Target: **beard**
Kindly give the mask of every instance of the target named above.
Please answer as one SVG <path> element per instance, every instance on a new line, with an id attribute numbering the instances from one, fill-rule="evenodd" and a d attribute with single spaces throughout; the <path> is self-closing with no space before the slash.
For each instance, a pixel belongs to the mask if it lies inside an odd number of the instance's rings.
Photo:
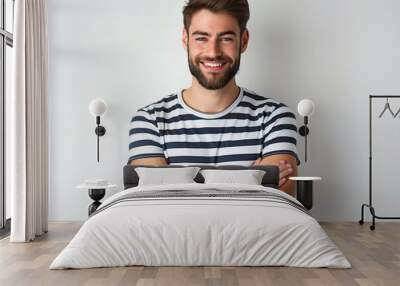
<path id="1" fill-rule="evenodd" d="M 239 69 L 241 56 L 240 51 L 238 58 L 234 62 L 231 58 L 223 56 L 219 56 L 215 58 L 205 58 L 195 57 L 194 62 L 190 57 L 189 45 L 187 48 L 188 54 L 188 60 L 189 68 L 191 73 L 204 88 L 210 90 L 217 90 L 222 88 L 226 86 L 237 73 Z M 218 75 L 212 78 L 207 78 L 200 68 L 200 61 L 213 61 L 226 62 L 226 69 L 222 75 Z"/>

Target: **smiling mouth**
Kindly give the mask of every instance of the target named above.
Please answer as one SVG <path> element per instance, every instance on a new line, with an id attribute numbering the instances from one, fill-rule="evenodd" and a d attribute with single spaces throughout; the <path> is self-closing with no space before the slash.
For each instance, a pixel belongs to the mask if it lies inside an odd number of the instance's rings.
<path id="1" fill-rule="evenodd" d="M 205 62 L 201 61 L 200 63 L 207 71 L 214 72 L 218 72 L 223 71 L 227 63 L 225 62 Z"/>

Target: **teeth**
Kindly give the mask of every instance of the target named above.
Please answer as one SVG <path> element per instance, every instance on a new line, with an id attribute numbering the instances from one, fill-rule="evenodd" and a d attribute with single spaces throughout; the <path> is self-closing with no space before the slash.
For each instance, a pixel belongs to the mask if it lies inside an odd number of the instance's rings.
<path id="1" fill-rule="evenodd" d="M 221 67 L 222 65 L 222 63 L 205 63 L 203 64 L 209 67 Z"/>

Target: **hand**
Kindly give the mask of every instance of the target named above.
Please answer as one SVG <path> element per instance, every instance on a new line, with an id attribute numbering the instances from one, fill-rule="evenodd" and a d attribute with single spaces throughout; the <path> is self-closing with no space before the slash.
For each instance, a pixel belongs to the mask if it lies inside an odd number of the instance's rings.
<path id="1" fill-rule="evenodd" d="M 293 171 L 292 165 L 285 160 L 280 160 L 278 165 L 280 174 L 279 184 L 279 188 L 280 187 L 286 183 L 290 175 L 293 174 L 294 170 Z M 251 166 L 257 166 L 261 164 L 262 159 L 261 157 L 259 158 L 253 162 Z"/>
<path id="2" fill-rule="evenodd" d="M 279 166 L 280 174 L 279 187 L 280 187 L 286 183 L 288 179 L 288 178 L 294 171 L 291 164 L 289 163 L 285 160 L 281 160 L 279 163 L 278 168 Z"/>

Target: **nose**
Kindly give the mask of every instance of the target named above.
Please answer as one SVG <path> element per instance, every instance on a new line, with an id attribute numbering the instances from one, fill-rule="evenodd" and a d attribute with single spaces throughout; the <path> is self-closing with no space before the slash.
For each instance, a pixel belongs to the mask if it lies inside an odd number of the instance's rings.
<path id="1" fill-rule="evenodd" d="M 222 54 L 222 52 L 219 41 L 216 39 L 214 39 L 209 41 L 208 49 L 207 53 L 209 57 L 214 58 L 220 57 Z"/>

